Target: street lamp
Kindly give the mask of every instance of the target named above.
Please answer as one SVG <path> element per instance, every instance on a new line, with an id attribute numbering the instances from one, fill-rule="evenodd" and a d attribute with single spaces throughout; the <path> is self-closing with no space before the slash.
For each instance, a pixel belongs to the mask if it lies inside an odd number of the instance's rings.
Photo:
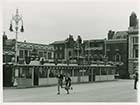
<path id="1" fill-rule="evenodd" d="M 106 58 L 106 37 L 104 40 L 105 47 L 104 45 L 105 49 L 104 52 L 105 50 L 104 54 Z"/>
<path id="2" fill-rule="evenodd" d="M 18 10 L 19 9 L 16 9 L 16 13 L 13 17 L 12 15 L 12 18 L 10 22 L 10 26 L 9 29 L 11 32 L 15 32 L 16 33 L 16 37 L 15 48 L 15 53 L 16 51 L 15 58 L 15 63 L 17 63 L 17 55 L 18 57 L 17 50 L 17 45 L 18 35 L 19 29 L 20 27 L 20 32 L 24 32 L 23 23 L 22 16 L 19 15 Z M 13 24 L 15 26 L 13 29 Z"/>

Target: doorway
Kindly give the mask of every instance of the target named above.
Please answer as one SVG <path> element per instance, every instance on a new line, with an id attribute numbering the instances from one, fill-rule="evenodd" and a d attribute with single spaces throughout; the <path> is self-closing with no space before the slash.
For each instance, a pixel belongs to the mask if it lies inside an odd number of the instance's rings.
<path id="1" fill-rule="evenodd" d="M 95 80 L 95 70 L 91 69 L 89 71 L 89 82 L 94 82 Z"/>
<path id="2" fill-rule="evenodd" d="M 34 69 L 34 83 L 33 81 L 34 85 L 38 85 L 39 81 L 39 69 L 40 68 L 36 67 Z"/>
<path id="3" fill-rule="evenodd" d="M 3 65 L 3 86 L 5 87 L 9 87 L 13 85 L 12 80 L 12 66 L 10 65 Z"/>

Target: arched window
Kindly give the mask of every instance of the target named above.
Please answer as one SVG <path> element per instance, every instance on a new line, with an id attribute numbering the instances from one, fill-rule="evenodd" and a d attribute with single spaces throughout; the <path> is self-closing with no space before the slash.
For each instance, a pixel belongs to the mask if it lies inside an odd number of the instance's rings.
<path id="1" fill-rule="evenodd" d="M 116 62 L 121 61 L 121 55 L 117 53 L 115 56 L 115 60 Z"/>

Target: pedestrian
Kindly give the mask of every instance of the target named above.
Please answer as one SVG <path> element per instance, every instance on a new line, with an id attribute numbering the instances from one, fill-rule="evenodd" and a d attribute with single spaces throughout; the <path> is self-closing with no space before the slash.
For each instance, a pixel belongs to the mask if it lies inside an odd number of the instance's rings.
<path id="1" fill-rule="evenodd" d="M 137 89 L 138 75 L 138 72 L 136 72 L 134 78 L 134 89 Z"/>
<path id="2" fill-rule="evenodd" d="M 69 89 L 73 89 L 71 86 L 71 79 L 69 74 L 66 74 L 65 77 L 65 89 L 67 92 L 68 95 L 69 93 Z"/>
<path id="3" fill-rule="evenodd" d="M 63 77 L 62 71 L 61 73 L 59 72 L 60 73 L 56 76 L 58 79 L 57 87 L 58 93 L 57 93 L 59 96 L 60 92 L 60 87 L 63 88 L 63 79 L 64 75 Z"/>

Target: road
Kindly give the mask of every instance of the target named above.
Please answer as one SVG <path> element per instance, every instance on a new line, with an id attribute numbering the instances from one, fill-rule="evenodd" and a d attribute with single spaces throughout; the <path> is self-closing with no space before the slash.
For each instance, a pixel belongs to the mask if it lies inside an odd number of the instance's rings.
<path id="1" fill-rule="evenodd" d="M 29 88 L 23 89 L 4 89 L 3 92 L 3 101 L 6 102 L 137 102 L 137 90 L 134 90 L 133 87 L 133 80 L 116 80 L 118 81 L 102 82 L 92 83 L 78 84 L 74 84 L 73 87 L 74 89 L 70 91 L 70 94 L 66 94 L 66 91 L 63 89 L 61 89 L 61 94 L 59 95 L 55 94 L 57 93 L 56 89 L 57 90 L 56 86 L 48 87 Z"/>

